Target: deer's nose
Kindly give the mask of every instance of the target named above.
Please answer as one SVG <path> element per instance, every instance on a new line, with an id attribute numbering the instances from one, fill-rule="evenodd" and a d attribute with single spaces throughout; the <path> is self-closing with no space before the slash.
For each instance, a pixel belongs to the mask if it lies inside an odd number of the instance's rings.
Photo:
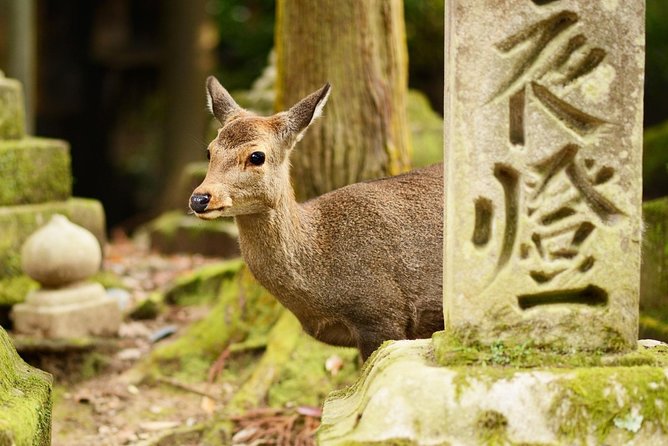
<path id="1" fill-rule="evenodd" d="M 204 212 L 208 205 L 210 201 L 211 196 L 208 194 L 193 194 L 190 199 L 190 207 L 194 212 L 199 213 Z"/>

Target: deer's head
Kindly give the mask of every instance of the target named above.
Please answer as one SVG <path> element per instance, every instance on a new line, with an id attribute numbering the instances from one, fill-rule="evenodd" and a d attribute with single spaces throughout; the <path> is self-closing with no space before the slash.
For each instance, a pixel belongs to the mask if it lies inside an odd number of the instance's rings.
<path id="1" fill-rule="evenodd" d="M 289 187 L 289 153 L 301 138 L 308 127 L 321 113 L 330 92 L 330 84 L 326 85 L 303 99 L 287 111 L 268 117 L 260 117 L 240 107 L 215 77 L 207 78 L 208 107 L 221 125 L 217 136 L 208 146 L 209 165 L 205 179 L 194 191 L 190 199 L 190 207 L 198 217 L 206 219 L 264 212 L 277 206 Z"/>

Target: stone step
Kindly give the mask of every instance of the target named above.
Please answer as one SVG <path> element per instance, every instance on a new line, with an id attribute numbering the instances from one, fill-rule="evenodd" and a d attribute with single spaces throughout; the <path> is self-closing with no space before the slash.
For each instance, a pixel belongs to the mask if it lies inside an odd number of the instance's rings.
<path id="1" fill-rule="evenodd" d="M 65 141 L 43 138 L 30 137 L 17 140 L 0 141 L 0 206 L 38 203 L 65 200 L 71 196 L 72 186 L 69 146 Z"/>
<path id="2" fill-rule="evenodd" d="M 26 364 L 18 355 L 4 329 L 0 326 L 0 403 L 0 445 L 30 445 L 45 446 L 51 444 L 52 376 Z"/>
<path id="3" fill-rule="evenodd" d="M 0 140 L 4 140 L 19 139 L 25 137 L 25 117 L 22 88 L 21 84 L 17 80 L 5 78 L 2 72 L 0 72 Z"/>
<path id="4" fill-rule="evenodd" d="M 20 249 L 25 240 L 37 229 L 48 222 L 53 214 L 63 214 L 71 221 L 91 231 L 103 247 L 106 240 L 106 229 L 104 209 L 99 201 L 90 199 L 72 198 L 64 201 L 15 206 L 0 206 L 0 265 L 0 279 L 21 274 L 20 261 Z"/>

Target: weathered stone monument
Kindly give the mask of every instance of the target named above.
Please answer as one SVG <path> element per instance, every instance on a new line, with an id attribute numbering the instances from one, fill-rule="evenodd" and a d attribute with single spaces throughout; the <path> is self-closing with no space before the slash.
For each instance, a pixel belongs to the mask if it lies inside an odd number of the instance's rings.
<path id="1" fill-rule="evenodd" d="M 448 169 L 445 261 L 446 313 L 450 331 L 467 343 L 490 343 L 499 340 L 520 344 L 530 339 L 536 344 L 593 350 L 633 350 L 637 339 L 641 228 L 642 105 L 644 70 L 644 10 L 642 2 L 515 1 L 458 5 L 450 11 L 448 105 L 446 165 Z M 500 16 L 513 17 L 500 26 Z"/>
<path id="2" fill-rule="evenodd" d="M 69 148 L 65 141 L 28 136 L 25 132 L 22 89 L 19 82 L 5 77 L 0 72 L 0 305 L 15 303 L 2 301 L 9 293 L 5 291 L 11 287 L 13 279 L 21 275 L 20 248 L 29 235 L 45 223 L 56 213 L 66 215 L 69 219 L 91 231 L 102 245 L 105 240 L 105 222 L 104 211 L 99 201 L 72 197 L 72 181 Z"/>
<path id="3" fill-rule="evenodd" d="M 99 270 L 102 258 L 101 249 L 97 240 L 90 232 L 79 226 L 73 224 L 62 215 L 54 215 L 48 223 L 30 236 L 23 246 L 21 253 L 23 270 L 32 278 L 41 284 L 41 288 L 29 293 L 25 302 L 14 306 L 11 314 L 14 324 L 14 330 L 19 333 L 52 338 L 71 338 L 91 336 L 113 336 L 117 334 L 122 317 L 117 300 L 107 295 L 103 285 L 90 280 L 91 276 Z"/>
<path id="4" fill-rule="evenodd" d="M 641 227 L 642 106 L 644 62 L 644 1 L 523 0 L 481 1 L 447 0 L 446 5 L 446 201 L 444 261 L 444 306 L 446 329 L 429 340 L 388 342 L 371 357 L 358 384 L 329 398 L 325 405 L 318 439 L 321 445 L 412 444 L 416 445 L 543 444 L 663 444 L 668 442 L 668 420 L 664 412 L 668 395 L 668 348 L 664 343 L 637 341 Z"/>
<path id="5" fill-rule="evenodd" d="M 51 444 L 51 416 L 52 402 L 51 398 L 52 382 L 51 375 L 34 368 L 25 363 L 16 352 L 6 332 L 0 326 L 0 445 L 24 445 L 47 446 Z"/>

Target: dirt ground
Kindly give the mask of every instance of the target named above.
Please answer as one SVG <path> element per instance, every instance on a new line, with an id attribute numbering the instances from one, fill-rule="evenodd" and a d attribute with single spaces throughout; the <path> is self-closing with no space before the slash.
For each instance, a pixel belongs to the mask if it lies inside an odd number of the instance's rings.
<path id="1" fill-rule="evenodd" d="M 155 348 L 181 332 L 190 324 L 202 318 L 208 312 L 206 307 L 169 307 L 156 318 L 144 321 L 134 321 L 127 318 L 121 327 L 119 339 L 113 341 L 111 346 L 97 347 L 93 356 L 59 349 L 39 356 L 37 365 L 54 374 L 54 398 L 52 440 L 53 446 L 202 444 L 198 432 L 219 415 L 227 395 L 233 392 L 231 386 L 223 382 L 182 382 L 169 377 L 149 384 L 142 383 L 142 377 L 135 366 Z M 152 253 L 117 234 L 105 251 L 104 269 L 121 277 L 124 287 L 130 292 L 121 297 L 129 309 L 154 291 L 165 289 L 175 277 L 199 267 L 219 260 L 193 255 L 164 256 Z M 319 408 L 297 407 L 283 410 L 260 408 L 234 419 L 235 432 L 231 445 L 311 445 L 319 422 Z M 162 335 L 167 338 L 155 340 Z M 193 435 L 181 434 L 191 431 Z"/>

